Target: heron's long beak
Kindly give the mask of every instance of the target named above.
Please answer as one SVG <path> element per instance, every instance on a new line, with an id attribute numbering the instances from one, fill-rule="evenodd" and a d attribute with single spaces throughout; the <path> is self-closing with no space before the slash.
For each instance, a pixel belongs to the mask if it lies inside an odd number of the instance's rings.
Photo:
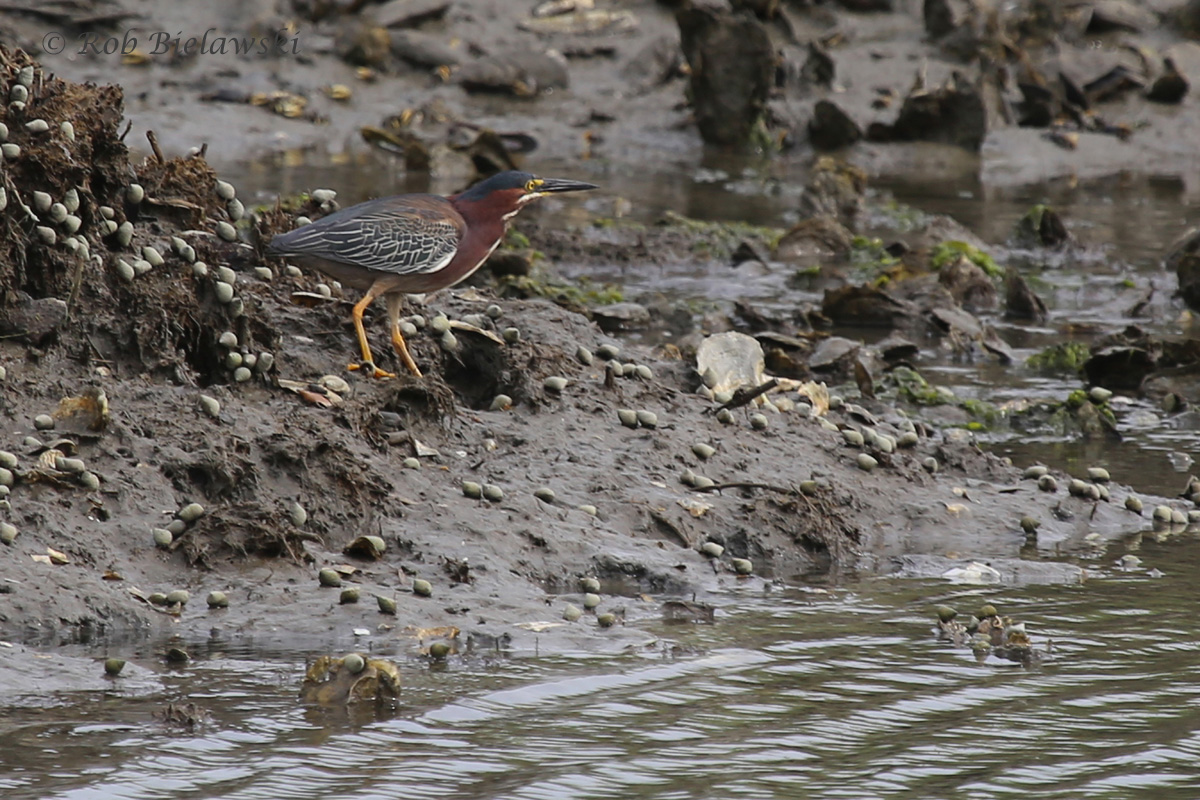
<path id="1" fill-rule="evenodd" d="M 544 194 L 588 190 L 598 188 L 597 185 L 589 183 L 566 179 L 546 178 L 541 180 L 541 184 L 538 188 L 538 194 Z"/>

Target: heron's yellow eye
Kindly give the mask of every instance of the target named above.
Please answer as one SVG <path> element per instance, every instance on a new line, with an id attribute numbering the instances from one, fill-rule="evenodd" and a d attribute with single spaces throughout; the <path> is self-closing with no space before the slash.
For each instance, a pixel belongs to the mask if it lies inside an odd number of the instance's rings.
<path id="1" fill-rule="evenodd" d="M 541 179 L 532 179 L 528 181 L 525 187 L 525 193 L 535 193 L 543 182 Z"/>

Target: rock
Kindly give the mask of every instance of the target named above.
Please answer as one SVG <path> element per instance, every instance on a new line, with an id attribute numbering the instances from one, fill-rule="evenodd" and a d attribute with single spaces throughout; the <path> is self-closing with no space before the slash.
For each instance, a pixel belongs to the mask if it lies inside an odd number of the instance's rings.
<path id="1" fill-rule="evenodd" d="M 38 346 L 55 333 L 66 318 L 67 312 L 67 302 L 55 297 L 47 297 L 35 299 L 23 292 L 17 292 L 17 302 L 0 309 L 0 335 L 7 339 L 26 342 L 34 346 Z"/>
<path id="2" fill-rule="evenodd" d="M 591 309 L 592 316 L 601 329 L 609 333 L 626 330 L 638 330 L 647 327 L 651 319 L 650 311 L 641 304 L 630 302 L 621 302 L 597 306 Z"/>
<path id="3" fill-rule="evenodd" d="M 955 300 L 968 311 L 976 312 L 995 308 L 998 304 L 998 293 L 991 279 L 983 269 L 963 255 L 959 256 L 941 267 L 938 273 L 939 283 L 947 289 Z"/>
<path id="4" fill-rule="evenodd" d="M 1014 234 L 1015 243 L 1023 247 L 1047 247 L 1054 248 L 1063 246 L 1072 240 L 1061 217 L 1049 206 L 1037 204 L 1018 221 Z"/>
<path id="5" fill-rule="evenodd" d="M 821 150 L 834 150 L 850 146 L 862 139 L 863 133 L 862 128 L 837 105 L 827 100 L 820 100 L 815 105 L 813 115 L 808 124 L 809 139 L 814 148 Z"/>
<path id="6" fill-rule="evenodd" d="M 664 84 L 681 73 L 683 58 L 677 37 L 661 36 L 650 41 L 620 69 L 621 78 L 627 82 L 636 95 L 644 94 Z"/>
<path id="7" fill-rule="evenodd" d="M 374 9 L 374 19 L 380 25 L 386 28 L 407 28 L 438 20 L 444 17 L 451 4 L 450 0 L 391 0 Z"/>
<path id="8" fill-rule="evenodd" d="M 923 7 L 923 19 L 926 32 L 931 38 L 936 39 L 949 35 L 963 26 L 970 9 L 965 0 L 924 0 Z"/>
<path id="9" fill-rule="evenodd" d="M 390 40 L 388 32 L 383 27 L 355 18 L 349 18 L 348 22 L 339 29 L 335 37 L 335 48 L 340 58 L 352 65 L 380 68 L 386 65 L 390 52 Z"/>
<path id="10" fill-rule="evenodd" d="M 443 66 L 457 66 L 461 61 L 461 53 L 443 42 L 441 37 L 417 31 L 407 30 L 393 30 L 388 32 L 391 52 L 398 58 L 414 66 L 431 69 Z"/>
<path id="11" fill-rule="evenodd" d="M 800 72 L 801 81 L 810 85 L 827 89 L 831 87 L 836 74 L 836 68 L 835 63 L 829 53 L 815 40 L 808 43 L 808 56 Z"/>
<path id="12" fill-rule="evenodd" d="M 1192 309 L 1200 309 L 1200 227 L 1190 231 L 1174 244 L 1165 259 L 1165 268 L 1176 271 L 1179 287 L 1179 292 L 1186 304 Z"/>
<path id="13" fill-rule="evenodd" d="M 849 254 L 853 243 L 853 233 L 832 216 L 823 215 L 801 220 L 778 240 L 774 254 L 777 260 L 795 263 L 802 266 L 809 266 L 831 260 L 846 258 Z"/>
<path id="14" fill-rule="evenodd" d="M 675 15 L 680 29 L 682 49 L 691 69 L 690 80 L 692 103 L 701 136 L 711 145 L 742 146 L 748 143 L 755 127 L 763 117 L 769 90 L 773 84 L 776 58 L 775 49 L 764 26 L 754 17 L 706 7 L 688 6 Z"/>
<path id="15" fill-rule="evenodd" d="M 1155 81 L 1146 95 L 1147 99 L 1156 102 L 1167 104 L 1179 104 L 1190 89 L 1190 84 L 1178 70 L 1173 60 L 1168 57 L 1163 59 L 1163 71 Z"/>
<path id="16" fill-rule="evenodd" d="M 914 303 L 896 298 L 873 286 L 848 286 L 826 291 L 820 310 L 836 324 L 891 328 L 911 321 L 919 316 L 919 309 Z"/>
<path id="17" fill-rule="evenodd" d="M 1029 287 L 1025 280 L 1013 266 L 1007 268 L 1005 283 L 1005 316 L 1011 319 L 1035 321 L 1043 321 L 1046 317 L 1048 312 L 1045 304 Z"/>
<path id="18" fill-rule="evenodd" d="M 853 229 L 857 217 L 863 206 L 867 182 L 866 173 L 860 169 L 828 156 L 823 156 L 817 160 L 813 167 L 799 203 L 799 215 L 804 218 L 822 215 L 832 217 L 849 229 Z"/>
<path id="19" fill-rule="evenodd" d="M 514 50 L 496 55 L 485 56 L 463 66 L 457 75 L 457 80 L 467 92 L 488 92 L 509 93 L 517 96 L 531 97 L 549 89 L 566 88 L 569 84 L 569 77 L 565 58 L 553 51 Z"/>
<path id="20" fill-rule="evenodd" d="M 892 138 L 903 141 L 929 141 L 955 145 L 973 151 L 980 149 L 988 130 L 988 116 L 980 87 L 970 85 L 956 72 L 945 85 L 932 91 L 920 89 L 909 94 L 891 130 Z"/>
<path id="21" fill-rule="evenodd" d="M 1150 30 L 1159 27 L 1159 21 L 1156 14 L 1139 3 L 1131 2 L 1127 0 L 1094 0 L 1088 4 L 1092 9 L 1085 33 L 1096 34 L 1120 31 L 1136 33 Z"/>

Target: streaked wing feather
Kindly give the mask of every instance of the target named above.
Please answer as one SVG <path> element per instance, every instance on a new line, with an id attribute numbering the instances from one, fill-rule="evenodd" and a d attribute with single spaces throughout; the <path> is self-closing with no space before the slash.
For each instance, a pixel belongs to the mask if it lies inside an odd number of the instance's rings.
<path id="1" fill-rule="evenodd" d="M 414 274 L 434 272 L 446 265 L 457 251 L 460 235 L 459 227 L 440 210 L 407 204 L 401 205 L 380 203 L 367 205 L 360 213 L 336 214 L 277 237 L 271 241 L 270 252 L 283 256 L 310 256 L 396 274 Z"/>

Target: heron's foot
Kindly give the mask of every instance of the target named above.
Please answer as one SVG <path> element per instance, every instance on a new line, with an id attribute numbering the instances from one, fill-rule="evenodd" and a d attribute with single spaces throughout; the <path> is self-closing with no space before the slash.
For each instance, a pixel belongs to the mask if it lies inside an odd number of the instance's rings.
<path id="1" fill-rule="evenodd" d="M 396 378 L 395 374 L 383 370 L 370 361 L 364 361 L 364 362 L 348 365 L 347 369 L 351 371 L 357 371 L 362 370 L 370 373 L 371 377 L 378 379 L 387 379 Z"/>

